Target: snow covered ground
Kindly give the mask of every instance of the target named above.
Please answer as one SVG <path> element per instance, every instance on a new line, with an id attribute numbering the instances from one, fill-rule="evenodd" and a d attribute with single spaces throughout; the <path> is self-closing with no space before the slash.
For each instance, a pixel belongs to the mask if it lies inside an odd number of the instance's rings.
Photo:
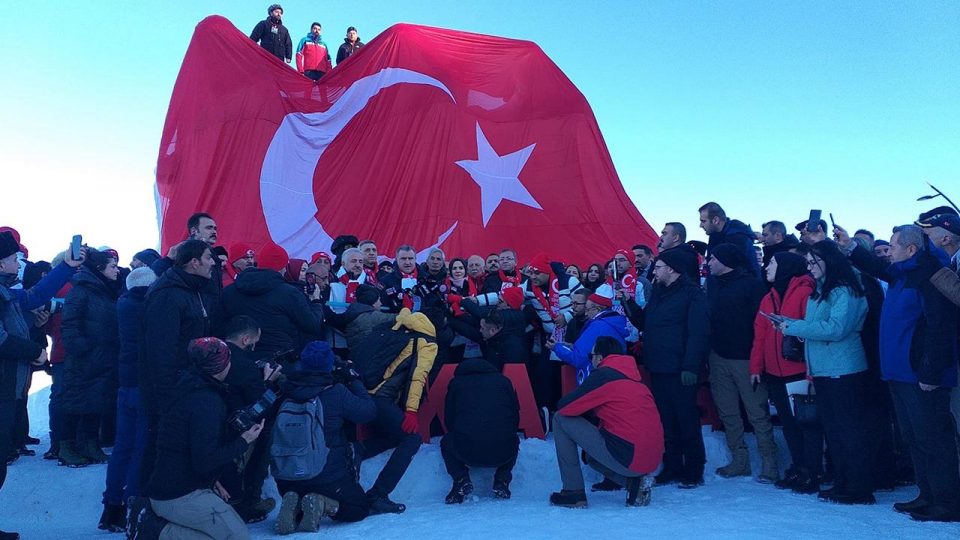
<path id="1" fill-rule="evenodd" d="M 839 539 L 849 540 L 863 538 L 960 539 L 960 524 L 919 524 L 891 510 L 892 503 L 912 499 L 917 493 L 915 487 L 877 494 L 878 505 L 867 507 L 846 507 L 818 502 L 815 497 L 796 495 L 747 479 L 723 480 L 711 473 L 728 458 L 721 433 L 705 433 L 708 457 L 706 486 L 689 492 L 672 486 L 655 488 L 651 507 L 625 508 L 624 493 L 589 494 L 589 509 L 577 510 L 550 507 L 546 497 L 560 486 L 552 441 L 523 441 L 510 501 L 494 500 L 490 491 L 493 470 L 480 470 L 472 475 L 476 489 L 471 501 L 453 507 L 442 502 L 451 484 L 443 467 L 437 444 L 424 445 L 392 497 L 408 506 L 406 514 L 375 516 L 357 524 L 335 524 L 326 520 L 320 533 L 325 538 L 449 539 L 454 538 L 482 539 L 504 537 L 537 539 L 598 538 L 608 539 L 635 538 Z M 0 529 L 19 531 L 24 539 L 123 538 L 97 530 L 106 465 L 69 470 L 39 457 L 22 458 L 10 468 L 6 484 L 0 492 Z M 40 388 L 39 379 L 29 402 L 33 434 L 44 439 L 38 450 L 46 450 L 48 388 Z M 362 482 L 368 487 L 386 459 L 385 454 L 364 463 Z M 254 538 L 272 538 L 275 516 L 251 527 Z M 598 475 L 587 469 L 587 483 L 599 480 Z M 268 479 L 268 488 L 276 498 L 275 485 Z M 756 446 L 751 438 L 751 452 L 756 455 Z M 300 534 L 289 538 L 306 538 L 312 535 Z"/>

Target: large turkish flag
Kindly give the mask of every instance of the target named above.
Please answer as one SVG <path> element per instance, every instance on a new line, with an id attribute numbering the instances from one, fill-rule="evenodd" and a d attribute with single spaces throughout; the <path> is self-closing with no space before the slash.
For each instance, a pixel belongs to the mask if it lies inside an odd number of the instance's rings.
<path id="1" fill-rule="evenodd" d="M 657 237 L 623 190 L 589 105 L 569 79 L 531 42 L 404 24 L 392 26 L 316 83 L 295 72 L 254 43 L 223 17 L 211 16 L 197 26 L 175 86 L 162 137 L 157 168 L 158 207 L 164 248 L 185 238 L 185 221 L 192 212 L 207 211 L 217 219 L 222 245 L 239 240 L 261 245 L 271 239 L 299 259 L 329 248 L 332 238 L 344 233 L 374 239 L 382 253 L 391 254 L 400 244 L 411 244 L 421 250 L 438 244 L 450 257 L 483 254 L 512 246 L 524 262 L 541 250 L 560 260 L 582 263 L 608 260 L 616 250 L 641 242 L 654 246 Z"/>

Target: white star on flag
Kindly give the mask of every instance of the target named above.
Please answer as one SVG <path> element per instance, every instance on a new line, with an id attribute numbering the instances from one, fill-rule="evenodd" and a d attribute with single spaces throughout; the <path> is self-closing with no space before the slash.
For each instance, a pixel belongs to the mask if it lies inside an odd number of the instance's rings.
<path id="1" fill-rule="evenodd" d="M 478 155 L 478 160 L 460 160 L 455 163 L 468 172 L 481 189 L 481 197 L 483 224 L 485 228 L 493 213 L 504 199 L 542 210 L 541 206 L 519 180 L 519 175 L 536 145 L 532 144 L 520 150 L 501 156 L 495 152 L 477 122 L 476 128 Z"/>

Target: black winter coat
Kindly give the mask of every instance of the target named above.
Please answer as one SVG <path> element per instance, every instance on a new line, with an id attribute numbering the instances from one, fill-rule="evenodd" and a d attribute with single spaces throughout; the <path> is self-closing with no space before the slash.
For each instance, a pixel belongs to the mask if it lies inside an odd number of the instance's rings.
<path id="1" fill-rule="evenodd" d="M 509 379 L 501 374 L 499 370 L 486 361 L 474 358 L 463 361 L 456 369 L 455 376 L 449 385 L 445 401 L 445 421 L 447 432 L 455 437 L 458 454 L 468 462 L 477 466 L 500 466 L 516 454 L 518 442 L 517 433 L 519 426 L 519 405 L 516 393 Z"/>
<path id="2" fill-rule="evenodd" d="M 644 364 L 651 373 L 679 373 L 683 371 L 698 373 L 709 353 L 710 322 L 706 294 L 682 274 L 671 286 L 656 285 L 649 302 L 643 310 L 637 310 L 631 320 L 635 327 L 644 332 Z"/>
<path id="3" fill-rule="evenodd" d="M 715 277 L 707 291 L 710 310 L 710 339 L 711 349 L 723 358 L 749 360 L 754 337 L 754 323 L 761 300 L 768 292 L 768 288 L 761 281 L 742 269 L 737 269 L 726 274 Z"/>
<path id="4" fill-rule="evenodd" d="M 262 48 L 282 61 L 293 59 L 293 50 L 292 41 L 288 29 L 279 21 L 275 23 L 269 18 L 259 22 L 252 31 L 250 38 L 255 42 L 259 43 Z M 276 34 L 272 31 L 276 27 Z"/>
<path id="5" fill-rule="evenodd" d="M 324 434 L 326 445 L 330 449 L 325 467 L 319 476 L 323 483 L 333 483 L 352 473 L 348 468 L 347 449 L 348 440 L 344 432 L 344 422 L 348 421 L 354 424 L 362 424 L 370 422 L 376 417 L 376 405 L 361 382 L 357 380 L 350 381 L 349 387 L 339 384 L 334 384 L 330 373 L 311 371 L 301 371 L 289 375 L 283 389 L 284 397 L 297 401 L 308 401 L 319 395 L 323 407 L 324 421 Z"/>
<path id="6" fill-rule="evenodd" d="M 65 298 L 61 328 L 61 335 L 65 349 L 63 409 L 70 414 L 103 414 L 116 409 L 117 367 L 119 359 L 119 336 L 116 304 L 120 285 L 116 282 L 109 282 L 90 269 L 83 267 L 73 279 L 73 287 Z"/>
<path id="7" fill-rule="evenodd" d="M 760 277 L 760 269 L 753 244 L 754 246 L 755 235 L 750 227 L 738 220 L 728 220 L 721 231 L 710 234 L 708 244 L 708 254 L 712 252 L 718 245 L 725 243 L 730 243 L 737 247 L 749 265 L 750 272 L 755 276 Z"/>
<path id="8" fill-rule="evenodd" d="M 231 368 L 224 381 L 227 387 L 227 394 L 226 399 L 228 415 L 257 401 L 264 393 L 266 389 L 262 370 L 255 365 L 256 360 L 249 351 L 244 350 L 232 343 L 227 343 L 231 353 Z"/>
<path id="9" fill-rule="evenodd" d="M 247 450 L 248 445 L 239 434 L 227 426 L 228 413 L 225 400 L 226 394 L 225 385 L 193 371 L 188 371 L 179 379 L 177 395 L 171 400 L 171 406 L 164 411 L 157 438 L 157 454 L 155 467 L 145 489 L 145 496 L 159 500 L 170 500 L 181 497 L 196 490 L 211 488 L 222 472 Z"/>
<path id="10" fill-rule="evenodd" d="M 244 315 L 251 317 L 260 325 L 262 334 L 257 346 L 258 354 L 267 355 L 293 349 L 297 354 L 307 342 L 323 338 L 322 317 L 322 307 L 318 302 L 314 310 L 306 297 L 298 287 L 286 282 L 278 272 L 272 270 L 251 268 L 240 273 L 235 283 L 225 289 L 223 295 L 223 303 L 225 314 L 229 317 Z"/>
<path id="11" fill-rule="evenodd" d="M 123 387 L 139 387 L 139 362 L 140 346 L 143 333 L 145 302 L 148 287 L 135 287 L 122 295 L 117 302 L 117 308 L 118 330 L 120 347 L 119 358 L 119 385 Z"/>
<path id="12" fill-rule="evenodd" d="M 529 348 L 525 332 L 526 328 L 536 316 L 532 309 L 522 310 L 507 309 L 499 311 L 504 323 L 502 329 L 489 340 L 485 340 L 477 327 L 468 332 L 466 328 L 457 328 L 465 337 L 480 344 L 486 361 L 499 370 L 507 363 L 527 363 L 529 352 Z M 460 306 L 474 318 L 477 322 L 493 309 L 484 308 L 471 301 L 463 301 Z"/>
<path id="13" fill-rule="evenodd" d="M 344 43 L 339 47 L 336 59 L 338 65 L 344 60 L 349 57 L 365 44 L 358 39 L 352 43 L 346 38 L 344 38 Z"/>
<path id="14" fill-rule="evenodd" d="M 208 285 L 209 279 L 189 274 L 175 267 L 167 270 L 148 290 L 144 307 L 144 332 L 141 345 L 139 373 L 141 396 L 148 414 L 157 414 L 169 407 L 174 397 L 177 380 L 192 365 L 186 351 L 190 340 L 212 335 L 209 314 L 209 297 L 201 293 Z"/>

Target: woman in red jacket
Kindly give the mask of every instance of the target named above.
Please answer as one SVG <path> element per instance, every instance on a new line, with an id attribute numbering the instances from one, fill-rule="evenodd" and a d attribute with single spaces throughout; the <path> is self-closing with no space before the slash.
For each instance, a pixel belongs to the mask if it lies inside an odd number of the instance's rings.
<path id="1" fill-rule="evenodd" d="M 802 380 L 807 376 L 806 362 L 784 359 L 782 347 L 784 337 L 763 314 L 778 314 L 791 319 L 804 319 L 808 298 L 815 289 L 815 282 L 808 272 L 805 257 L 789 252 L 776 253 L 766 268 L 766 279 L 773 284 L 770 291 L 762 300 L 754 324 L 754 340 L 751 352 L 749 369 L 752 381 L 758 384 L 762 380 L 768 387 L 769 395 L 775 406 L 783 427 L 783 432 L 791 455 L 792 465 L 788 468 L 784 478 L 775 484 L 779 489 L 797 488 L 799 478 L 819 474 L 823 453 L 823 441 L 822 430 L 817 426 L 801 427 L 794 417 L 786 385 L 791 382 Z"/>

